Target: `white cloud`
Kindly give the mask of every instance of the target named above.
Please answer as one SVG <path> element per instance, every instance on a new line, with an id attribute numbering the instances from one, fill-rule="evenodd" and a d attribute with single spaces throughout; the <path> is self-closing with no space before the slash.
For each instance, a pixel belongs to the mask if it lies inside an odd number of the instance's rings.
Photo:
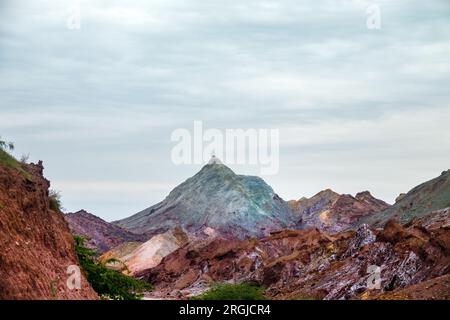
<path id="1" fill-rule="evenodd" d="M 448 125 L 450 121 L 450 106 L 430 110 L 424 109 L 398 112 L 394 110 L 389 114 L 380 118 L 358 120 L 348 120 L 344 119 L 332 121 L 323 120 L 323 122 L 281 129 L 282 140 L 280 145 L 289 146 L 317 146 L 343 143 L 356 145 L 365 144 L 369 145 L 374 144 L 382 145 L 386 150 L 390 148 L 404 152 L 409 148 L 415 148 L 419 151 L 432 151 L 438 149 L 450 151 L 450 145 L 446 146 L 446 142 L 450 140 L 450 129 Z"/>
<path id="2" fill-rule="evenodd" d="M 366 186 L 387 199 L 444 169 L 448 160 L 449 120 L 450 44 L 448 5 L 445 1 L 433 0 L 427 2 L 379 0 L 384 24 L 379 32 L 366 29 L 366 10 L 369 0 L 339 1 L 331 0 L 313 1 L 283 0 L 276 3 L 262 0 L 232 1 L 139 0 L 128 3 L 117 0 L 81 0 L 81 30 L 66 29 L 69 1 L 46 0 L 34 1 L 15 0 L 2 2 L 0 14 L 0 135 L 16 142 L 17 154 L 30 152 L 33 159 L 44 159 L 46 173 L 55 185 L 63 189 L 64 199 L 73 210 L 88 205 L 98 214 L 105 218 L 124 216 L 161 200 L 171 188 L 154 181 L 181 181 L 196 172 L 194 167 L 174 167 L 170 162 L 170 132 L 179 127 L 191 128 L 193 120 L 203 120 L 209 128 L 280 128 L 282 133 L 281 172 L 268 180 L 282 197 L 291 198 L 312 194 L 327 186 L 335 186 L 341 192 L 353 192 Z M 120 197 L 116 196 L 121 188 L 128 190 Z"/>

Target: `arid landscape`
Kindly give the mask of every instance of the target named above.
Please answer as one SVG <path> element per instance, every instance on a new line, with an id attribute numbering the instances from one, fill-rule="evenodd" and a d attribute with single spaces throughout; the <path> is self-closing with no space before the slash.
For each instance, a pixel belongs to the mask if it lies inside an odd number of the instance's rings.
<path id="1" fill-rule="evenodd" d="M 65 214 L 55 206 L 42 163 L 34 164 L 21 163 L 1 149 L 0 176 L 1 249 L 0 262 L 0 299 L 96 299 L 100 298 L 83 276 L 81 289 L 71 290 L 66 286 L 68 265 L 78 265 L 72 235 L 84 236 L 88 241 L 86 245 L 97 252 L 95 260 L 103 261 L 108 268 L 151 284 L 153 288 L 143 293 L 146 299 L 189 299 L 205 292 L 217 283 L 237 284 L 249 283 L 262 287 L 265 297 L 272 299 L 450 299 L 450 171 L 445 171 L 439 176 L 401 195 L 393 206 L 375 198 L 366 190 L 354 196 L 325 190 L 308 199 L 285 202 L 261 178 L 238 175 L 214 158 L 198 173 L 177 187 L 161 202 L 126 219 L 109 223 L 84 210 Z M 375 283 L 370 266 L 379 267 Z"/>
<path id="2" fill-rule="evenodd" d="M 337 319 L 339 310 L 345 318 L 392 315 L 384 305 L 403 309 L 399 318 L 417 310 L 441 312 L 436 304 L 448 308 L 450 297 L 450 0 L 275 0 L 137 0 L 131 1 L 79 0 L 0 0 L 0 306 L 13 308 L 0 313 L 19 316 L 18 311 L 30 311 L 47 306 L 42 316 L 85 318 L 94 314 L 86 308 L 93 306 L 102 318 L 126 318 L 143 307 L 144 317 L 187 319 L 273 319 L 284 311 L 301 317 L 308 315 Z M 380 300 L 414 300 L 405 303 Z M 433 300 L 424 306 L 416 300 Z"/>

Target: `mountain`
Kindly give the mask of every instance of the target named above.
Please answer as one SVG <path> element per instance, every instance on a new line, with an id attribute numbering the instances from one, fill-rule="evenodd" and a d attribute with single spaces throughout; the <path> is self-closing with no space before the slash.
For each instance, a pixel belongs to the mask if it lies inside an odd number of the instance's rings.
<path id="1" fill-rule="evenodd" d="M 231 169 L 213 158 L 210 162 L 201 169 L 198 173 L 175 188 L 163 201 L 128 218 L 114 222 L 119 226 L 135 233 L 144 233 L 155 234 L 162 233 L 176 226 L 180 226 L 189 233 L 194 233 L 198 235 L 215 233 L 225 238 L 261 237 L 273 230 L 285 228 L 293 223 L 292 213 L 286 202 L 281 199 L 261 178 L 253 176 L 236 175 Z"/>
<path id="2" fill-rule="evenodd" d="M 49 197 L 49 181 L 44 178 L 42 162 L 35 164 L 24 164 L 17 161 L 4 151 L 0 149 L 0 295 L 0 300 L 7 299 L 98 299 L 97 295 L 81 273 L 81 290 L 70 290 L 66 283 L 69 276 L 67 272 L 69 266 L 79 266 L 74 241 L 64 217 L 54 205 L 54 200 Z"/>
<path id="3" fill-rule="evenodd" d="M 381 212 L 371 216 L 363 218 L 359 223 L 367 223 L 376 226 L 381 226 L 391 219 L 398 219 L 402 224 L 407 223 L 416 218 L 424 217 L 433 211 L 450 207 L 450 170 L 442 172 L 440 176 L 419 185 L 414 188 L 405 194 L 401 194 L 396 200 L 394 205 Z"/>
<path id="4" fill-rule="evenodd" d="M 347 299 L 405 299 L 417 288 L 421 291 L 415 295 L 423 299 L 445 299 L 449 297 L 450 249 L 450 210 L 442 210 L 406 226 L 391 220 L 381 229 L 371 229 L 366 224 L 357 229 L 338 233 L 331 236 L 315 228 L 300 230 L 282 230 L 264 238 L 258 239 L 225 241 L 221 239 L 193 242 L 178 249 L 164 258 L 158 266 L 143 271 L 137 275 L 153 284 L 156 288 L 151 294 L 155 299 L 185 298 L 202 293 L 215 283 L 234 283 L 249 282 L 261 285 L 264 289 L 266 295 L 274 299 L 307 300 L 316 299 L 334 300 Z M 379 287 L 369 287 L 377 277 L 379 277 Z"/>
<path id="5" fill-rule="evenodd" d="M 354 197 L 347 194 L 339 194 L 327 188 L 310 198 L 302 198 L 297 201 L 289 201 L 289 205 L 297 218 L 297 223 L 300 228 L 314 227 L 329 232 L 338 232 L 349 228 L 355 224 L 360 218 L 372 215 L 389 207 L 387 203 L 372 196 L 369 191 L 360 192 Z"/>
<path id="6" fill-rule="evenodd" d="M 306 220 L 308 216 L 314 216 L 322 211 L 326 208 L 330 206 L 340 195 L 330 189 L 325 190 L 321 191 L 309 199 L 305 197 L 303 197 L 297 201 L 293 200 L 288 202 L 295 215 L 299 218 L 305 217 Z"/>
<path id="7" fill-rule="evenodd" d="M 69 213 L 65 215 L 65 218 L 68 223 L 72 233 L 85 236 L 90 240 L 86 244 L 91 248 L 95 248 L 98 253 L 103 253 L 125 242 L 131 242 L 135 241 L 142 242 L 149 240 L 147 236 L 140 234 L 135 234 L 120 227 L 114 224 L 109 223 L 94 215 L 83 210 L 73 213 Z"/>

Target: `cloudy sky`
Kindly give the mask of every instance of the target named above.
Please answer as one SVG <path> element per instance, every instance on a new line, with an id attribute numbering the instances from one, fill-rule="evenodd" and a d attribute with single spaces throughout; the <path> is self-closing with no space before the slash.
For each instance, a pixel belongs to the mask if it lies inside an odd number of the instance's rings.
<path id="1" fill-rule="evenodd" d="M 207 128 L 271 128 L 280 130 L 280 169 L 278 174 L 262 177 L 286 200 L 312 195 L 325 188 L 351 194 L 368 189 L 376 196 L 390 202 L 398 195 L 450 168 L 450 2 L 446 0 L 333 1 L 187 0 L 108 1 L 104 0 L 0 0 L 0 136 L 16 143 L 16 157 L 29 153 L 31 161 L 43 160 L 46 176 L 62 194 L 64 206 L 68 212 L 84 208 L 108 220 L 126 217 L 163 199 L 171 189 L 199 170 L 201 165 L 175 165 L 171 160 L 171 133 L 177 128 L 192 129 L 194 120 L 201 120 Z M 367 29 L 367 8 L 372 4 L 380 8 L 381 30 Z M 80 30 L 68 28 L 68 20 L 78 5 L 81 16 Z M 230 166 L 241 174 L 259 174 L 258 166 Z"/>

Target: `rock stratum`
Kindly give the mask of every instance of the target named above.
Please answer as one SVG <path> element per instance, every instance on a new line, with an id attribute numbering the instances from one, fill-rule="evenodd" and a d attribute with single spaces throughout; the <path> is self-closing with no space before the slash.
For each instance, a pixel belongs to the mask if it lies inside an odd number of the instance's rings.
<path id="1" fill-rule="evenodd" d="M 81 290 L 70 290 L 66 284 L 68 277 L 66 273 L 68 267 L 72 265 L 79 265 L 74 246 L 74 241 L 67 224 L 62 214 L 50 209 L 49 189 L 50 183 L 43 176 L 43 165 L 23 164 L 19 163 L 5 152 L 0 149 L 0 295 L 0 299 L 98 299 L 97 295 L 82 275 L 81 282 Z"/>
<path id="2" fill-rule="evenodd" d="M 176 226 L 180 226 L 188 232 L 198 237 L 215 235 L 229 239 L 242 239 L 250 237 L 261 237 L 267 235 L 272 231 L 286 228 L 293 225 L 294 218 L 288 205 L 260 177 L 239 175 L 235 174 L 231 169 L 217 161 L 213 161 L 202 168 L 198 173 L 175 188 L 163 201 L 128 218 L 115 222 L 116 225 L 135 233 L 157 234 L 165 232 Z"/>
<path id="3" fill-rule="evenodd" d="M 139 234 L 135 234 L 116 225 L 109 223 L 98 217 L 84 210 L 77 211 L 79 212 L 65 214 L 64 216 L 69 225 L 72 233 L 86 237 L 88 240 L 86 243 L 88 247 L 95 248 L 97 252 L 101 254 L 112 249 L 125 242 L 143 242 L 149 239 L 146 235 Z"/>
<path id="4" fill-rule="evenodd" d="M 157 266 L 162 260 L 166 256 L 183 246 L 187 244 L 190 240 L 188 236 L 179 226 L 162 234 L 156 235 L 144 243 L 128 242 L 106 253 L 100 257 L 101 260 L 106 262 L 111 259 L 117 260 L 121 262 L 108 263 L 108 266 L 112 268 L 123 272 L 127 274 L 134 275 L 143 271 L 143 270 Z"/>
<path id="5" fill-rule="evenodd" d="M 302 230 L 283 230 L 261 239 L 224 241 L 220 239 L 193 242 L 177 250 L 163 259 L 158 266 L 141 272 L 138 276 L 154 284 L 157 289 L 156 293 L 164 297 L 186 297 L 200 293 L 213 283 L 218 282 L 238 283 L 246 281 L 255 282 L 265 287 L 267 295 L 275 299 L 399 299 L 418 296 L 423 299 L 441 299 L 447 297 L 449 292 L 450 254 L 450 208 L 430 214 L 405 227 L 391 219 L 381 230 L 371 229 L 366 225 L 362 225 L 356 230 L 341 232 L 332 236 L 313 228 Z M 370 287 L 373 267 L 379 267 L 380 287 Z M 421 289 L 421 293 L 414 293 L 415 288 Z"/>
<path id="6" fill-rule="evenodd" d="M 398 199 L 392 206 L 364 191 L 355 195 L 339 194 L 329 189 L 322 191 L 310 198 L 284 203 L 261 179 L 236 175 L 225 165 L 214 163 L 206 166 L 196 175 L 173 190 L 163 202 L 117 223 L 136 232 L 163 232 L 124 255 L 125 265 L 132 266 L 131 260 L 139 261 L 130 273 L 155 285 L 154 298 L 186 298 L 203 292 L 214 283 L 221 282 L 238 283 L 248 281 L 260 284 L 268 296 L 275 299 L 406 299 L 410 298 L 439 299 L 447 297 L 450 268 L 449 205 L 447 198 L 450 194 L 447 178 L 448 172 L 413 189 Z M 186 229 L 189 240 L 183 243 L 173 241 L 170 228 L 179 225 Z M 380 288 L 368 288 L 373 270 L 379 270 Z M 241 219 L 235 219 L 235 212 L 239 213 Z M 261 229 L 258 221 L 264 223 Z M 421 290 L 420 295 L 413 290 Z"/>
<path id="7" fill-rule="evenodd" d="M 317 228 L 332 233 L 338 232 L 352 228 L 361 218 L 372 216 L 390 207 L 387 203 L 372 196 L 369 191 L 364 191 L 359 193 L 354 197 L 348 194 L 339 194 L 327 188 L 310 198 L 302 198 L 297 201 L 289 201 L 289 205 L 297 219 L 297 224 L 299 228 Z"/>

